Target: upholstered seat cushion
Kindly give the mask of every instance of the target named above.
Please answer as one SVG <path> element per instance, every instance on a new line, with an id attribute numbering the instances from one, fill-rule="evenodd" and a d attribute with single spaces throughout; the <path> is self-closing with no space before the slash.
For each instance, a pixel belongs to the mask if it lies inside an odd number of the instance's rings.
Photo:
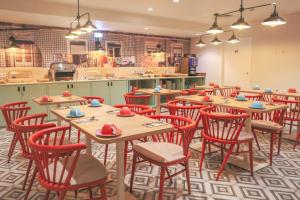
<path id="1" fill-rule="evenodd" d="M 70 183 L 71 185 L 75 185 L 87 183 L 99 180 L 104 178 L 107 176 L 107 172 L 105 168 L 99 160 L 92 156 L 87 154 L 80 154 L 75 167 Z M 64 159 L 63 159 L 58 162 L 58 163 L 56 167 L 56 180 L 59 180 L 59 178 L 63 169 Z M 75 157 L 73 156 L 72 156 L 68 158 L 68 162 L 66 166 L 66 171 L 64 174 L 63 179 L 64 181 L 67 177 L 72 164 Z M 50 177 L 53 177 L 54 171 L 54 165 L 53 163 L 49 165 L 49 169 Z"/>
<path id="2" fill-rule="evenodd" d="M 171 143 L 159 142 L 147 142 L 143 143 L 139 143 L 133 146 L 133 149 L 140 154 L 141 154 L 146 157 L 158 162 L 170 162 L 185 158 L 184 154 L 183 156 L 183 147 L 179 145 Z"/>
<path id="3" fill-rule="evenodd" d="M 251 123 L 252 128 L 263 129 L 267 129 L 273 131 L 281 131 L 283 128 L 283 126 L 277 123 L 269 121 L 259 120 L 252 120 Z"/>

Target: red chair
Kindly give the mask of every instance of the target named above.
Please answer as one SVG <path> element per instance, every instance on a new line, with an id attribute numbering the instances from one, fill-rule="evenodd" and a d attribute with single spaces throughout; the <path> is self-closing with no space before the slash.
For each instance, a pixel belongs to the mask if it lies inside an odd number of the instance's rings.
<path id="1" fill-rule="evenodd" d="M 256 132 L 264 134 L 267 133 L 271 134 L 270 135 L 270 149 L 269 162 L 271 166 L 272 164 L 273 152 L 273 148 L 275 139 L 278 139 L 277 155 L 279 155 L 280 151 L 282 135 L 283 127 L 283 121 L 284 117 L 285 109 L 281 109 L 283 110 L 277 110 L 269 112 L 263 113 L 253 113 L 252 116 L 251 124 L 252 132 L 254 136 L 258 148 L 260 151 L 260 146 L 257 137 Z"/>
<path id="2" fill-rule="evenodd" d="M 86 149 L 86 145 L 81 143 L 64 144 L 65 139 L 67 138 L 67 134 L 70 134 L 71 128 L 69 127 L 55 127 L 36 132 L 29 137 L 29 145 L 33 153 L 34 159 L 36 166 L 36 170 L 34 171 L 34 175 L 38 172 L 39 183 L 47 190 L 46 199 L 48 199 L 50 191 L 56 191 L 58 195 L 58 199 L 61 200 L 65 199 L 66 192 L 72 190 L 76 191 L 77 190 L 87 188 L 90 192 L 90 199 L 93 198 L 91 190 L 92 187 L 100 186 L 101 194 L 101 199 L 106 200 L 105 184 L 107 175 L 106 169 L 104 167 L 96 158 L 91 155 L 85 154 L 81 154 L 81 151 Z M 49 141 L 52 137 L 55 141 Z M 32 185 L 33 180 L 30 184 Z"/>
<path id="3" fill-rule="evenodd" d="M 149 105 L 150 100 L 151 96 L 152 95 L 140 94 L 139 94 L 131 92 L 132 93 L 128 93 L 124 94 L 124 96 L 126 104 L 134 104 L 145 105 Z"/>
<path id="4" fill-rule="evenodd" d="M 90 104 L 92 100 L 96 99 L 97 100 L 101 103 L 104 103 L 104 98 L 97 96 L 85 96 L 81 97 L 83 98 L 87 101 L 84 101 L 80 102 L 81 105 Z"/>
<path id="5" fill-rule="evenodd" d="M 209 95 L 213 95 L 214 90 L 212 89 L 205 89 L 206 94 Z"/>
<path id="6" fill-rule="evenodd" d="M 238 95 L 238 91 L 240 91 L 236 88 L 238 87 L 223 87 L 225 88 L 221 88 L 219 89 L 221 96 L 228 97 L 234 97 Z"/>
<path id="7" fill-rule="evenodd" d="M 156 111 L 156 110 L 151 108 L 150 106 L 144 105 L 125 104 L 121 104 L 113 106 L 120 109 L 126 107 L 130 108 L 132 112 L 136 113 L 137 114 L 147 116 L 154 115 Z M 125 143 L 124 160 L 125 158 L 124 165 L 125 170 L 126 170 L 127 156 L 128 152 L 128 148 L 129 142 L 133 145 L 133 142 L 131 141 L 126 141 Z M 108 148 L 108 144 L 105 145 L 104 160 L 104 164 L 106 167 L 107 160 Z M 145 138 L 141 141 L 146 141 L 147 139 Z"/>
<path id="8" fill-rule="evenodd" d="M 289 133 L 291 134 L 293 126 L 299 128 L 300 118 L 300 101 L 298 100 L 290 100 L 277 98 L 273 98 L 273 102 L 276 103 L 288 105 L 288 108 L 286 114 L 285 112 L 284 120 L 284 124 L 285 126 L 289 126 Z M 300 140 L 300 132 L 298 132 L 296 138 L 294 146 L 294 150 L 296 148 L 297 144 Z"/>
<path id="9" fill-rule="evenodd" d="M 202 138 L 203 136 L 202 145 L 202 153 L 199 166 L 201 173 L 202 171 L 202 167 L 205 155 L 206 144 L 219 144 L 221 148 L 221 157 L 223 160 L 220 168 L 217 175 L 216 180 L 218 180 L 226 165 L 228 160 L 234 149 L 235 145 L 239 145 L 243 143 L 249 145 L 249 159 L 250 163 L 251 175 L 253 175 L 253 162 L 252 145 L 253 137 L 251 134 L 247 133 L 241 131 L 244 125 L 246 118 L 250 116 L 244 113 L 240 114 L 236 114 L 215 112 L 215 107 L 207 107 L 202 109 L 201 108 L 201 112 L 203 123 L 204 128 L 202 132 Z M 226 156 L 224 158 L 224 149 L 227 150 Z M 229 148 L 225 147 L 229 146 Z"/>
<path id="10" fill-rule="evenodd" d="M 32 108 L 28 106 L 27 107 L 27 102 L 23 102 L 16 102 L 2 105 L 0 108 L 2 111 L 6 124 L 6 129 L 11 132 L 14 132 L 13 138 L 8 152 L 8 162 L 10 162 L 10 160 L 13 154 L 16 144 L 18 140 L 17 138 L 14 130 L 12 126 L 12 122 L 16 119 L 20 118 L 27 115 L 28 111 Z"/>
<path id="11" fill-rule="evenodd" d="M 43 114 L 28 115 L 17 119 L 13 121 L 12 126 L 15 131 L 15 133 L 21 146 L 22 154 L 25 158 L 29 159 L 29 162 L 23 185 L 23 190 L 25 189 L 28 177 L 31 170 L 32 165 L 33 161 L 33 155 L 28 145 L 28 140 L 29 138 L 34 132 L 53 127 L 57 126 L 53 123 L 45 123 L 45 119 L 48 115 L 43 113 Z M 31 188 L 27 188 L 27 193 L 31 192 Z"/>
<path id="12" fill-rule="evenodd" d="M 199 90 L 195 89 L 186 89 L 181 91 L 181 95 L 186 95 L 184 96 L 189 95 L 195 95 L 199 93 Z"/>
<path id="13" fill-rule="evenodd" d="M 133 146 L 133 161 L 131 177 L 130 184 L 130 192 L 132 192 L 134 177 L 136 170 L 136 164 L 142 162 L 149 162 L 153 164 L 157 165 L 161 167 L 160 178 L 159 195 L 158 199 L 162 200 L 163 194 L 164 184 L 165 180 L 170 179 L 180 173 L 186 172 L 186 176 L 189 195 L 191 192 L 189 172 L 189 167 L 188 162 L 191 155 L 189 148 L 190 143 L 194 135 L 196 124 L 193 120 L 186 118 L 178 116 L 168 116 L 150 116 L 151 118 L 164 121 L 170 123 L 174 125 L 174 130 L 169 132 L 153 136 L 153 142 L 149 142 L 139 143 Z M 169 167 L 178 164 L 182 165 L 185 168 L 173 174 L 170 174 L 168 168 Z M 167 173 L 167 176 L 164 175 Z"/>
<path id="14" fill-rule="evenodd" d="M 248 93 L 244 96 L 248 99 L 254 101 L 259 101 L 263 100 L 263 94 L 258 94 L 252 93 L 254 94 L 248 94 Z"/>

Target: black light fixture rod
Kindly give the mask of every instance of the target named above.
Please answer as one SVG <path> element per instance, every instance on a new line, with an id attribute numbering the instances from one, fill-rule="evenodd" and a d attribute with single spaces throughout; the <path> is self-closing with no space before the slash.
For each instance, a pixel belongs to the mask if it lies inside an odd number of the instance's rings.
<path id="1" fill-rule="evenodd" d="M 274 5 L 276 8 L 276 4 L 272 3 L 267 3 L 269 4 L 265 4 L 254 6 L 243 8 L 243 10 L 249 10 L 257 8 L 269 6 Z M 235 13 L 240 12 L 241 9 L 237 9 L 239 10 L 236 10 L 224 13 L 218 14 L 216 15 L 221 16 L 222 16 Z"/>

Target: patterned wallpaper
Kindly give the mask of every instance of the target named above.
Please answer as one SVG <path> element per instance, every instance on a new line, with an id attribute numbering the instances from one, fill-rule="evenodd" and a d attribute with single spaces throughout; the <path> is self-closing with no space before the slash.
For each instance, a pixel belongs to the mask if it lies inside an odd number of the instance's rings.
<path id="1" fill-rule="evenodd" d="M 162 49 L 166 50 L 167 54 L 171 52 L 171 44 L 176 42 L 183 44 L 183 53 L 190 53 L 190 40 L 182 39 L 177 39 L 177 41 L 172 40 L 168 38 L 158 38 L 149 36 L 145 36 L 132 34 L 120 33 L 104 32 L 101 42 L 102 46 L 105 47 L 105 41 L 116 41 L 122 43 L 122 50 L 123 56 L 135 56 L 136 60 L 136 66 L 141 66 L 145 55 L 145 43 L 149 41 L 155 42 L 161 45 Z M 53 60 L 53 56 L 58 53 L 67 54 L 67 41 L 64 37 L 67 31 L 61 30 L 35 30 L 31 31 L 21 31 L 24 32 L 30 32 L 33 40 L 35 44 L 40 50 L 42 57 L 42 67 L 49 67 Z M 5 49 L 9 44 L 8 38 L 14 33 L 11 31 L 0 31 L 0 67 L 7 67 L 7 64 L 5 60 Z M 88 50 L 91 51 L 95 50 L 95 42 L 93 33 L 81 37 L 81 39 L 86 39 L 88 42 Z"/>

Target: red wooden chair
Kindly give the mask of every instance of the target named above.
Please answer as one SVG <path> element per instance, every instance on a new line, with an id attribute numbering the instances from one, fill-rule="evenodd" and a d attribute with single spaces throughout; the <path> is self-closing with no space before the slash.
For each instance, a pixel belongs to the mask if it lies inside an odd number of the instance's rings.
<path id="1" fill-rule="evenodd" d="M 288 108 L 286 114 L 285 112 L 284 120 L 284 124 L 285 126 L 289 126 L 289 133 L 291 134 L 293 126 L 299 128 L 300 118 L 300 100 L 290 100 L 277 98 L 273 98 L 273 102 L 275 103 L 284 104 L 288 105 Z M 298 132 L 296 138 L 294 146 L 294 150 L 296 148 L 297 144 L 300 140 L 300 132 Z"/>
<path id="2" fill-rule="evenodd" d="M 163 194 L 164 184 L 165 180 L 170 179 L 180 173 L 186 172 L 187 183 L 189 194 L 191 193 L 190 181 L 189 172 L 189 167 L 188 162 L 191 155 L 189 148 L 190 143 L 194 135 L 196 124 L 192 119 L 186 118 L 178 116 L 173 116 L 170 115 L 166 116 L 150 116 L 151 118 L 163 121 L 170 123 L 174 125 L 174 130 L 169 132 L 153 136 L 153 142 L 149 142 L 139 143 L 133 146 L 133 161 L 131 177 L 130 184 L 130 192 L 132 192 L 134 177 L 136 170 L 136 164 L 142 162 L 149 162 L 156 165 L 161 167 L 160 179 L 159 194 L 158 200 L 162 200 Z M 169 173 L 168 168 L 173 165 L 178 165 L 178 164 L 184 167 L 184 169 L 172 174 Z M 164 175 L 167 173 L 167 176 Z"/>
<path id="3" fill-rule="evenodd" d="M 181 95 L 186 95 L 184 96 L 189 95 L 195 95 L 199 93 L 199 90 L 195 89 L 186 89 L 181 91 Z"/>
<path id="4" fill-rule="evenodd" d="M 55 127 L 39 131 L 30 136 L 29 141 L 29 145 L 33 153 L 34 159 L 36 166 L 35 174 L 38 172 L 39 183 L 47 190 L 46 199 L 48 199 L 50 191 L 55 191 L 59 194 L 58 199 L 61 200 L 65 199 L 66 192 L 72 190 L 76 191 L 77 190 L 87 188 L 90 192 L 90 198 L 93 198 L 91 190 L 92 187 L 100 186 L 101 194 L 103 200 L 106 200 L 105 184 L 107 175 L 106 169 L 104 167 L 96 158 L 91 155 L 85 154 L 81 154 L 81 151 L 86 149 L 86 145 L 82 143 L 63 144 L 71 130 L 71 127 Z M 55 140 L 50 141 L 51 137 Z M 30 184 L 32 185 L 33 179 Z"/>
<path id="5" fill-rule="evenodd" d="M 80 102 L 81 105 L 90 104 L 92 100 L 96 99 L 97 100 L 101 103 L 104 103 L 104 98 L 103 98 L 99 96 L 84 96 L 81 98 L 83 98 L 87 101 L 84 101 Z"/>
<path id="6" fill-rule="evenodd" d="M 212 143 L 213 144 L 219 144 L 221 147 L 221 157 L 223 160 L 217 175 L 216 180 L 218 180 L 226 165 L 228 160 L 234 149 L 235 145 L 239 145 L 243 143 L 249 145 L 249 159 L 250 163 L 251 175 L 253 175 L 253 163 L 252 146 L 253 136 L 250 134 L 241 131 L 244 125 L 246 118 L 250 116 L 244 113 L 240 114 L 222 113 L 216 112 L 214 107 L 208 107 L 201 109 L 201 113 L 204 127 L 202 134 L 203 139 L 202 142 L 202 153 L 199 165 L 200 171 L 201 173 L 204 159 L 205 155 L 206 144 Z M 227 152 L 225 157 L 223 156 L 225 147 L 227 151 Z M 230 148 L 226 148 L 227 146 Z"/>
<path id="7" fill-rule="evenodd" d="M 22 153 L 23 156 L 29 160 L 29 162 L 26 173 L 25 178 L 23 185 L 23 190 L 25 189 L 28 177 L 31 170 L 32 165 L 33 161 L 33 155 L 28 145 L 28 140 L 29 138 L 33 133 L 38 131 L 57 126 L 53 123 L 45 123 L 45 119 L 48 115 L 43 113 L 41 114 L 29 115 L 16 119 L 12 124 L 13 129 L 14 129 L 19 142 L 20 142 Z M 27 188 L 27 193 L 31 192 L 31 188 Z"/>
<path id="8" fill-rule="evenodd" d="M 212 89 L 205 89 L 206 94 L 209 95 L 213 95 L 214 90 Z"/>
<path id="9" fill-rule="evenodd" d="M 284 117 L 285 109 L 281 109 L 283 110 L 278 110 L 270 112 L 264 113 L 253 113 L 252 116 L 251 125 L 252 131 L 258 148 L 260 151 L 260 146 L 257 137 L 256 132 L 264 134 L 265 133 L 269 133 L 270 135 L 270 147 L 269 164 L 272 165 L 273 152 L 273 148 L 275 139 L 278 139 L 277 155 L 279 155 L 280 151 L 283 127 L 283 121 Z"/>
<path id="10" fill-rule="evenodd" d="M 129 93 L 124 94 L 124 96 L 126 104 L 134 104 L 145 105 L 149 105 L 150 100 L 151 96 L 151 95 L 142 94 L 138 94 L 133 92 Z"/>
<path id="11" fill-rule="evenodd" d="M 16 144 L 18 140 L 17 138 L 14 130 L 12 126 L 12 123 L 14 120 L 27 115 L 28 111 L 32 108 L 28 106 L 27 107 L 27 102 L 23 102 L 16 102 L 2 105 L 0 108 L 3 114 L 6 124 L 6 129 L 11 132 L 14 132 L 13 138 L 8 152 L 8 162 L 9 162 L 13 154 Z"/>
<path id="12" fill-rule="evenodd" d="M 228 97 L 234 97 L 238 95 L 238 89 L 237 91 L 236 87 L 224 87 L 226 88 L 221 88 L 219 89 L 221 96 Z"/>
<path id="13" fill-rule="evenodd" d="M 255 101 L 259 101 L 263 100 L 263 94 L 254 94 L 256 93 L 251 94 L 247 93 L 246 95 L 245 93 L 245 97 L 250 100 Z"/>

